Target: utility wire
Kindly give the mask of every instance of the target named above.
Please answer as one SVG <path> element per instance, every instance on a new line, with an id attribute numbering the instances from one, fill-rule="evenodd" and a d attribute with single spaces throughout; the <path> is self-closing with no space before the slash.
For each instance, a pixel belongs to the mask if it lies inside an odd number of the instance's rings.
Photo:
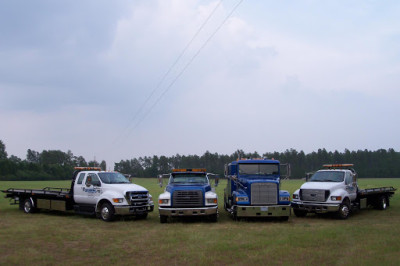
<path id="1" fill-rule="evenodd" d="M 142 111 L 154 94 L 159 88 L 171 71 L 174 68 L 185 53 L 204 27 L 208 22 L 213 15 L 221 4 L 223 0 L 220 0 L 218 3 L 209 15 L 196 32 L 180 54 L 169 68 L 167 72 L 166 72 L 158 83 L 157 85 L 152 91 L 143 103 L 135 114 L 129 121 L 123 132 L 125 132 L 136 119 L 138 116 Z M 114 140 L 114 144 L 116 143 L 121 136 L 119 136 Z"/>
<path id="2" fill-rule="evenodd" d="M 163 97 L 170 89 L 185 71 L 191 64 L 194 60 L 200 53 L 202 50 L 209 42 L 221 28 L 231 16 L 233 13 L 243 1 L 244 0 L 240 0 L 222 22 L 216 29 L 203 44 L 188 62 L 180 72 L 172 81 L 166 88 L 153 104 L 149 109 L 135 125 L 129 132 L 128 137 L 132 132 L 132 131 L 136 129 L 140 124 L 149 114 L 153 109 L 160 101 Z"/>

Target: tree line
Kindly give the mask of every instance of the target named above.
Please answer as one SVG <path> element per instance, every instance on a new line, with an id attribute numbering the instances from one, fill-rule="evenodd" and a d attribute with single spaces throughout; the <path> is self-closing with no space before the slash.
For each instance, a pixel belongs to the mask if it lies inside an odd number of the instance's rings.
<path id="1" fill-rule="evenodd" d="M 374 178 L 387 178 L 400 177 L 400 152 L 397 152 L 393 149 L 381 149 L 374 151 L 364 150 L 352 151 L 346 150 L 343 152 L 334 151 L 329 153 L 326 149 L 318 149 L 318 151 L 306 154 L 302 151 L 299 152 L 294 149 L 290 149 L 282 152 L 265 153 L 261 155 L 256 152 L 250 153 L 246 153 L 242 150 L 238 150 L 230 155 L 223 155 L 206 151 L 202 156 L 194 155 L 181 155 L 177 154 L 169 157 L 163 156 L 141 157 L 128 160 L 122 160 L 114 165 L 115 170 L 124 173 L 139 177 L 154 177 L 159 174 L 168 173 L 174 168 L 206 168 L 208 172 L 215 173 L 223 177 L 225 165 L 240 158 L 267 158 L 279 160 L 283 164 L 290 164 L 290 178 L 297 179 L 305 177 L 306 173 L 312 172 L 321 168 L 323 164 L 334 163 L 353 163 L 359 177 L 363 178 L 367 177 Z M 287 169 L 282 166 L 282 170 Z"/>
<path id="2" fill-rule="evenodd" d="M 392 149 L 381 149 L 374 151 L 366 150 L 348 151 L 340 152 L 336 151 L 332 152 L 325 149 L 319 149 L 315 152 L 307 153 L 290 149 L 283 152 L 247 153 L 242 150 L 238 150 L 229 155 L 214 153 L 207 151 L 202 156 L 197 155 L 149 156 L 140 157 L 127 160 L 122 160 L 114 165 L 114 170 L 126 174 L 136 177 L 155 177 L 160 174 L 170 173 L 173 168 L 206 168 L 208 172 L 214 173 L 223 176 L 225 165 L 240 158 L 272 158 L 291 165 L 291 173 L 290 178 L 294 179 L 303 178 L 306 173 L 319 170 L 324 163 L 353 163 L 360 178 L 368 177 L 375 178 L 400 178 L 400 153 Z M 65 152 L 58 150 L 44 150 L 40 152 L 28 149 L 25 160 L 12 155 L 8 156 L 5 145 L 0 139 L 0 180 L 67 180 L 71 178 L 74 166 L 98 166 L 106 171 L 106 161 L 86 161 L 84 157 L 75 155 L 70 151 Z"/>
<path id="3" fill-rule="evenodd" d="M 0 139 L 0 180 L 6 180 L 10 181 L 19 180 L 70 180 L 75 166 L 98 166 L 105 170 L 106 168 L 106 163 L 104 160 L 100 163 L 94 160 L 87 162 L 83 156 L 76 156 L 70 151 L 65 152 L 58 150 L 43 150 L 41 153 L 30 149 L 27 150 L 26 158 L 23 160 L 14 155 L 8 156 L 5 144 Z"/>

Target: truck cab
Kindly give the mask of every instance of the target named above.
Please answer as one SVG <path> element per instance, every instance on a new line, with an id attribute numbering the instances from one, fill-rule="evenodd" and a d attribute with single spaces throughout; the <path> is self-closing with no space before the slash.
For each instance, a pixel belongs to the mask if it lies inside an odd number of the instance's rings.
<path id="1" fill-rule="evenodd" d="M 236 219 L 243 217 L 281 217 L 282 220 L 288 220 L 290 215 L 290 195 L 288 191 L 280 190 L 280 162 L 272 159 L 239 159 L 226 166 L 225 173 L 225 177 L 228 179 L 227 186 L 224 191 L 224 208 Z"/>
<path id="2" fill-rule="evenodd" d="M 132 183 L 123 175 L 117 172 L 106 172 L 99 169 L 84 171 L 79 171 L 73 180 L 71 189 L 74 202 L 74 208 L 76 212 L 87 213 L 94 212 L 105 221 L 109 221 L 113 220 L 115 215 L 134 215 L 141 218 L 147 217 L 148 212 L 153 211 L 154 205 L 152 198 L 147 189 Z M 86 170 L 84 167 L 82 170 Z"/>
<path id="3" fill-rule="evenodd" d="M 318 213 L 335 212 L 339 218 L 344 219 L 348 217 L 352 206 L 357 202 L 358 188 L 356 176 L 357 176 L 352 164 L 325 164 L 322 169 L 314 173 L 309 180 L 293 193 L 292 207 L 296 216 L 301 217 L 307 215 L 307 213 Z"/>
<path id="4" fill-rule="evenodd" d="M 195 216 L 208 216 L 211 221 L 216 222 L 218 215 L 218 199 L 217 195 L 212 189 L 209 178 L 212 174 L 207 173 L 205 169 L 173 169 L 172 173 L 168 174 L 168 184 L 165 189 L 164 193 L 160 194 L 158 199 L 159 207 L 160 223 L 166 223 L 169 216 L 170 217 Z M 162 175 L 160 178 L 160 186 L 162 186 Z"/>

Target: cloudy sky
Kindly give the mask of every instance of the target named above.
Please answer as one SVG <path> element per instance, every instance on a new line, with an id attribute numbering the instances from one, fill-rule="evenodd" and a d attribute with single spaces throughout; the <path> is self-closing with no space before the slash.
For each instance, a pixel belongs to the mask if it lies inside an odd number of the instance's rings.
<path id="1" fill-rule="evenodd" d="M 230 154 L 239 149 L 249 152 L 281 152 L 291 148 L 308 153 L 323 147 L 330 151 L 390 148 L 400 151 L 400 1 L 271 1 L 232 0 L 86 1 L 12 1 L 0 0 L 0 138 L 6 145 L 8 154 L 25 159 L 27 149 L 71 151 L 90 160 L 106 160 L 110 168 L 114 162 L 141 156 L 185 154 L 202 154 L 206 151 Z"/>

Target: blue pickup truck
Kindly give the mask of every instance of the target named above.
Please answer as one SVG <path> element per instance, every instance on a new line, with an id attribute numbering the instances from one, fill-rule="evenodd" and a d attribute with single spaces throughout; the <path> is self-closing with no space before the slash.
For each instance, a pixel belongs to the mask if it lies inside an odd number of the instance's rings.
<path id="1" fill-rule="evenodd" d="M 196 216 L 207 216 L 211 221 L 216 222 L 218 218 L 218 199 L 217 195 L 211 186 L 209 177 L 213 174 L 206 173 L 206 169 L 173 169 L 172 173 L 168 174 L 169 180 L 164 193 L 160 194 L 158 199 L 159 209 L 160 223 L 166 223 L 169 217 Z M 159 176 L 160 186 L 162 186 L 162 176 Z M 217 185 L 217 181 L 214 183 Z"/>
<path id="2" fill-rule="evenodd" d="M 227 179 L 227 186 L 224 191 L 224 207 L 232 216 L 236 220 L 242 217 L 279 217 L 283 220 L 288 220 L 290 215 L 290 195 L 288 191 L 280 190 L 280 182 L 281 178 L 280 169 L 280 162 L 272 159 L 240 159 L 225 166 L 225 176 Z"/>

